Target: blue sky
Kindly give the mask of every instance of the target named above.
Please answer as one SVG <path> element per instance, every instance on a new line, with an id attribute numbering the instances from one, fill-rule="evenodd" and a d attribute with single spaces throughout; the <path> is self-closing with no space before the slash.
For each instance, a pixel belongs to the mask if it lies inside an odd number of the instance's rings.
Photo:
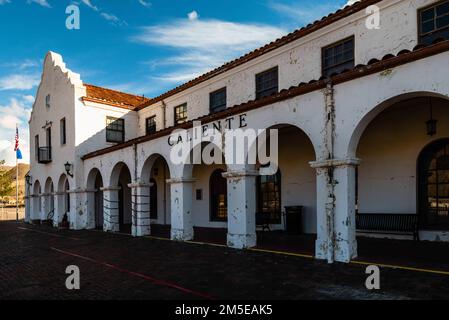
<path id="1" fill-rule="evenodd" d="M 61 54 L 69 69 L 80 74 L 84 82 L 151 97 L 161 93 L 306 24 L 344 6 L 348 0 L 215 0 L 76 0 L 0 0 L 0 38 L 2 42 L 0 53 L 0 158 L 13 165 L 15 159 L 13 147 L 15 131 L 15 123 L 19 124 L 24 162 L 29 162 L 28 133 L 28 120 L 42 69 L 42 61 L 47 51 L 51 50 Z M 64 12 L 69 4 L 77 4 L 80 9 L 80 30 L 69 30 L 64 26 L 68 15 Z"/>

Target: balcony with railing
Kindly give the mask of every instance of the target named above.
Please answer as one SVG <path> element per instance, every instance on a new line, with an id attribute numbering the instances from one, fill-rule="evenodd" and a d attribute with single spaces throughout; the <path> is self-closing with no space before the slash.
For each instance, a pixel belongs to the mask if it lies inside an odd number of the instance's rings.
<path id="1" fill-rule="evenodd" d="M 38 162 L 44 164 L 50 163 L 52 160 L 52 156 L 51 147 L 40 147 L 38 151 Z"/>

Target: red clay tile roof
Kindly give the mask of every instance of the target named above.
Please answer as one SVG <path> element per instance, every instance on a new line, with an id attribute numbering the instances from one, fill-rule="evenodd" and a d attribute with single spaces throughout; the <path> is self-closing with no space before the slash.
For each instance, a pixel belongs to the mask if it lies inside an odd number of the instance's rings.
<path id="1" fill-rule="evenodd" d="M 139 105 L 150 100 L 142 96 L 139 96 L 105 88 L 92 85 L 88 84 L 84 84 L 86 88 L 87 97 L 83 97 L 83 100 L 88 101 L 105 104 L 128 109 L 133 110 Z"/>
<path id="2" fill-rule="evenodd" d="M 361 0 L 336 11 L 300 29 L 294 31 L 281 38 L 225 64 L 188 82 L 177 87 L 161 95 L 143 103 L 136 108 L 137 111 L 150 105 L 194 86 L 238 66 L 265 54 L 314 32 L 364 9 L 383 0 Z"/>

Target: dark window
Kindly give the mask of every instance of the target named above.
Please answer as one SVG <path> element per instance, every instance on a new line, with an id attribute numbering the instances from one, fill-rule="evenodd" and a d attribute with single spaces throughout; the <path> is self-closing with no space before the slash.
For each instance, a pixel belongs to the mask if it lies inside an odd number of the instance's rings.
<path id="1" fill-rule="evenodd" d="M 420 155 L 418 162 L 419 180 L 419 205 L 420 223 L 421 227 L 436 230 L 449 230 L 449 139 L 442 139 L 432 143 L 424 149 Z"/>
<path id="2" fill-rule="evenodd" d="M 124 126 L 124 119 L 120 119 L 112 117 L 107 117 L 106 122 L 106 141 L 109 142 L 117 143 L 124 142 L 125 135 Z"/>
<path id="3" fill-rule="evenodd" d="M 203 194 L 202 189 L 196 189 L 196 200 L 202 200 L 203 198 Z"/>
<path id="4" fill-rule="evenodd" d="M 49 93 L 46 97 L 46 101 L 45 104 L 46 102 L 46 107 L 49 108 L 50 108 L 50 105 L 51 97 Z"/>
<path id="5" fill-rule="evenodd" d="M 269 96 L 278 92 L 278 67 L 276 67 L 256 75 L 256 99 L 258 99 Z"/>
<path id="6" fill-rule="evenodd" d="M 157 210 L 157 184 L 155 180 L 156 179 L 151 178 L 150 181 L 151 186 L 150 187 L 150 219 L 157 219 L 158 215 Z"/>
<path id="7" fill-rule="evenodd" d="M 226 179 L 222 176 L 223 170 L 217 168 L 212 174 L 210 178 L 210 202 L 211 200 L 210 209 L 210 213 L 211 221 L 227 221 L 227 183 Z"/>
<path id="8" fill-rule="evenodd" d="M 187 121 L 187 104 L 183 104 L 174 108 L 174 124 L 176 125 L 181 124 Z"/>
<path id="9" fill-rule="evenodd" d="M 265 176 L 259 176 L 257 186 L 258 212 L 263 213 L 269 214 L 270 219 L 270 223 L 279 224 L 281 223 L 281 174 L 279 170 L 275 175 Z"/>
<path id="10" fill-rule="evenodd" d="M 66 144 L 66 119 L 64 118 L 60 120 L 60 137 L 61 143 L 62 145 Z"/>
<path id="11" fill-rule="evenodd" d="M 429 7 L 419 10 L 418 14 L 419 24 L 419 42 L 422 44 L 431 44 L 435 40 L 439 38 L 449 39 L 449 1 L 443 1 Z"/>
<path id="12" fill-rule="evenodd" d="M 39 146 L 40 148 L 39 141 L 39 135 L 36 135 L 35 138 L 35 156 L 37 161 L 39 157 Z"/>
<path id="13" fill-rule="evenodd" d="M 226 101 L 227 97 L 226 88 L 222 88 L 222 89 L 210 93 L 210 112 L 213 113 L 225 110 L 226 108 Z"/>
<path id="14" fill-rule="evenodd" d="M 146 119 L 146 133 L 147 135 L 154 134 L 156 131 L 156 116 L 153 116 Z"/>
<path id="15" fill-rule="evenodd" d="M 322 49 L 322 73 L 324 77 L 328 77 L 335 73 L 339 73 L 346 69 L 350 69 L 354 68 L 354 37 L 353 37 L 343 40 Z"/>

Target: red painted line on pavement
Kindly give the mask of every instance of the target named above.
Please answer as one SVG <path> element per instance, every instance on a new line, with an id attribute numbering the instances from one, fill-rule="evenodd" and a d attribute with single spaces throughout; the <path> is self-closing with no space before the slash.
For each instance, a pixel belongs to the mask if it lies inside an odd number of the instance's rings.
<path id="1" fill-rule="evenodd" d="M 97 264 L 128 274 L 132 275 L 136 277 L 142 278 L 155 284 L 164 286 L 176 289 L 183 292 L 196 296 L 210 300 L 215 300 L 212 296 L 180 286 L 180 285 L 162 280 L 157 279 L 143 274 L 125 269 L 115 265 L 100 261 L 87 257 L 74 253 L 51 247 L 50 249 L 63 254 L 70 256 L 75 257 Z"/>
<path id="2" fill-rule="evenodd" d="M 80 238 L 70 237 L 57 234 L 49 232 L 42 231 L 29 228 L 22 227 L 18 227 L 18 229 L 35 232 L 38 233 L 49 235 L 54 237 L 65 238 L 73 240 L 81 240 Z"/>

